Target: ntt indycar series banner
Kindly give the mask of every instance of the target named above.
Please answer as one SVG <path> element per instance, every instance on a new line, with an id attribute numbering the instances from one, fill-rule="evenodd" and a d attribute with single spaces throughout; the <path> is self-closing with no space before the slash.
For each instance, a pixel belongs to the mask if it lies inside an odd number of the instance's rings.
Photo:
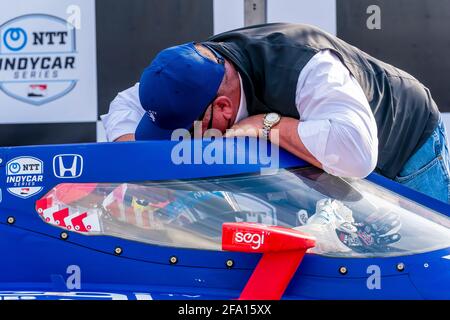
<path id="1" fill-rule="evenodd" d="M 96 121 L 97 117 L 95 24 L 94 0 L 50 0 L 38 1 L 20 0 L 9 6 L 1 6 L 0 19 L 0 123 L 22 123 L 45 122 L 63 122 Z"/>
<path id="2" fill-rule="evenodd" d="M 77 62 L 76 37 L 76 28 L 59 17 L 43 14 L 31 14 L 17 17 L 3 25 L 0 33 L 4 43 L 1 48 L 2 58 L 0 58 L 0 71 L 2 75 L 2 90 L 8 95 L 23 102 L 35 105 L 42 105 L 65 95 L 72 91 L 78 80 L 75 76 L 75 66 Z"/>

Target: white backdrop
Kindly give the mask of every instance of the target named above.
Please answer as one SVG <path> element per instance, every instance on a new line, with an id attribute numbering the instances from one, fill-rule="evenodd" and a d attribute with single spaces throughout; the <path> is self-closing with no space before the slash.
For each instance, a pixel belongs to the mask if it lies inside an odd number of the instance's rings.
<path id="1" fill-rule="evenodd" d="M 267 0 L 267 14 L 268 22 L 281 22 L 302 23 L 313 24 L 335 35 L 336 33 L 336 0 Z M 244 0 L 214 0 L 214 30 L 215 34 L 244 26 Z"/>
<path id="2" fill-rule="evenodd" d="M 85 122 L 97 120 L 97 101 L 95 1 L 91 0 L 15 0 L 8 4 L 3 0 L 0 6 L 0 123 L 28 123 Z"/>
<path id="3" fill-rule="evenodd" d="M 336 36 L 336 0 L 320 0 L 316 1 L 306 0 L 267 0 L 267 14 L 268 22 L 284 22 L 308 24 L 312 24 Z"/>

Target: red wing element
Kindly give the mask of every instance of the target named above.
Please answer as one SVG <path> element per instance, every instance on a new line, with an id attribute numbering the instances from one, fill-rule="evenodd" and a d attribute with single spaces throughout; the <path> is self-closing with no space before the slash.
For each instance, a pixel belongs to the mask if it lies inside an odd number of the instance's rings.
<path id="1" fill-rule="evenodd" d="M 300 264 L 307 250 L 315 246 L 315 239 L 312 237 L 295 230 L 281 227 L 249 223 L 224 223 L 222 229 L 222 249 L 229 251 L 263 253 L 262 257 L 246 285 L 239 299 L 242 300 L 279 300 L 283 294 Z"/>

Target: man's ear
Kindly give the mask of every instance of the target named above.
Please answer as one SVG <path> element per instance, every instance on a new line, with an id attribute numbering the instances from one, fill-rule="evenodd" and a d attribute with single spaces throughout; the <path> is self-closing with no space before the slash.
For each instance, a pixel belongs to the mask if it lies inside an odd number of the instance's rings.
<path id="1" fill-rule="evenodd" d="M 224 118 L 224 119 L 229 120 L 233 117 L 233 110 L 232 103 L 231 99 L 226 96 L 220 96 L 218 97 L 217 97 L 214 103 L 215 109 L 214 111 L 218 110 L 220 113 Z"/>

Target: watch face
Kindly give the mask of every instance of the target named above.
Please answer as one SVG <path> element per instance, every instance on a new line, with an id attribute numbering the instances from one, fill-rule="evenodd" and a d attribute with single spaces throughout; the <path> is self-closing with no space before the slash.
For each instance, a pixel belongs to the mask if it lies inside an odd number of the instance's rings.
<path id="1" fill-rule="evenodd" d="M 277 122 L 280 118 L 280 116 L 276 113 L 270 113 L 266 116 L 265 120 L 269 122 Z"/>

